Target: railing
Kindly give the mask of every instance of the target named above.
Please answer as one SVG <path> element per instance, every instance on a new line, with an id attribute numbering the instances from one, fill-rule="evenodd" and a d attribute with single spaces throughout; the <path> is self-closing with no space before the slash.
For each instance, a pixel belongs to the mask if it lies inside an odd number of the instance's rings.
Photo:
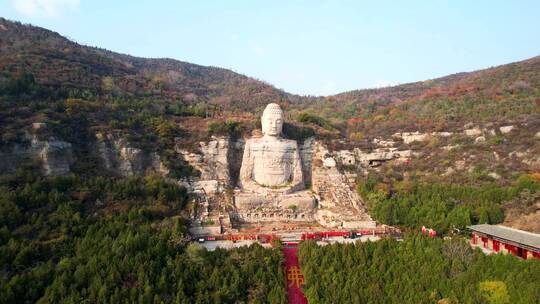
<path id="1" fill-rule="evenodd" d="M 342 230 L 334 231 L 325 231 L 305 232 L 299 233 L 297 238 L 289 236 L 290 234 L 284 237 L 277 234 L 266 234 L 262 233 L 254 234 L 235 234 L 213 235 L 194 238 L 194 240 L 201 241 L 222 241 L 226 240 L 233 241 L 238 241 L 247 240 L 258 241 L 262 243 L 269 243 L 275 240 L 281 240 L 289 242 L 308 240 L 318 240 L 335 237 L 354 238 L 364 236 L 377 236 L 381 237 L 388 236 L 397 236 L 401 234 L 398 229 L 386 227 L 381 227 L 373 229 L 354 230 L 346 231 Z"/>

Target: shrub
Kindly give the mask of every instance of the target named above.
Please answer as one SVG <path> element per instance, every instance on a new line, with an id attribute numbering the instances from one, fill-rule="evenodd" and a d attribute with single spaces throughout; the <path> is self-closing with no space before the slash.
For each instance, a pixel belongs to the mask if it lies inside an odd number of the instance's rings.
<path id="1" fill-rule="evenodd" d="M 299 122 L 307 123 L 311 123 L 319 126 L 327 130 L 331 131 L 335 131 L 338 129 L 325 119 L 319 116 L 312 114 L 304 112 L 302 112 L 298 114 L 297 119 Z"/>
<path id="2" fill-rule="evenodd" d="M 207 133 L 210 135 L 222 135 L 235 136 L 242 132 L 242 127 L 243 127 L 241 123 L 233 120 L 228 120 L 224 121 L 220 120 L 222 121 L 218 121 L 210 122 L 207 126 Z"/>

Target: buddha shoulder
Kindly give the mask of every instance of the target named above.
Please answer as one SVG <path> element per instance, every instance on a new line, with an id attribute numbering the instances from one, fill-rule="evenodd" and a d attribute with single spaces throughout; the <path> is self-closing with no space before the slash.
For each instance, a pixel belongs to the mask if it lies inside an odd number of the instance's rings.
<path id="1" fill-rule="evenodd" d="M 297 143 L 295 140 L 285 139 L 283 138 L 267 139 L 263 137 L 261 138 L 252 138 L 247 140 L 246 142 L 246 146 L 249 147 L 253 148 L 270 147 L 281 147 L 289 149 L 297 149 L 298 147 Z"/>

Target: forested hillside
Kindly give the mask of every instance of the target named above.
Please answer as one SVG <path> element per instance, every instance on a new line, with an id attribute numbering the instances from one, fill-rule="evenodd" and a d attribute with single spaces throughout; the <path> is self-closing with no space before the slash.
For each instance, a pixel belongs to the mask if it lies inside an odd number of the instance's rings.
<path id="1" fill-rule="evenodd" d="M 69 40 L 57 33 L 41 28 L 10 21 L 2 18 L 0 22 L 0 82 L 4 82 L 13 76 L 25 73 L 32 74 L 39 84 L 67 90 L 74 89 L 89 96 L 101 96 L 105 95 L 144 98 L 151 98 L 158 102 L 173 103 L 179 101 L 194 102 L 208 102 L 215 105 L 229 105 L 233 103 L 265 103 L 271 100 L 279 100 L 287 94 L 257 80 L 218 67 L 207 67 L 171 59 L 154 59 L 140 58 L 116 53 L 99 48 L 84 46 Z"/>
<path id="2" fill-rule="evenodd" d="M 318 246 L 312 241 L 301 243 L 299 250 L 299 260 L 307 284 L 302 288 L 310 303 L 473 303 L 536 303 L 540 297 L 538 286 L 540 279 L 540 263 L 536 260 L 523 261 L 510 255 L 500 255 L 486 256 L 478 250 L 473 251 L 464 239 L 458 238 L 448 240 L 434 239 L 418 235 L 411 235 L 402 242 L 386 240 L 348 245 L 338 244 L 327 246 Z"/>
<path id="3" fill-rule="evenodd" d="M 317 112 L 346 129 L 349 139 L 370 138 L 400 131 L 441 131 L 461 129 L 466 123 L 489 124 L 538 121 L 540 114 L 540 56 L 523 61 L 475 72 L 458 74 L 436 79 L 384 88 L 353 91 L 327 97 L 313 105 Z"/>
<path id="4" fill-rule="evenodd" d="M 150 100 L 153 108 L 161 111 L 187 114 L 198 113 L 206 118 L 210 116 L 233 119 L 254 118 L 267 102 L 279 102 L 291 111 L 290 119 L 302 122 L 302 118 L 296 116 L 303 111 L 319 118 L 304 122 L 316 128 L 329 129 L 336 128 L 350 140 L 359 140 L 392 133 L 398 131 L 429 131 L 459 128 L 469 122 L 488 123 L 507 123 L 511 121 L 537 121 L 540 111 L 540 57 L 475 72 L 458 74 L 436 79 L 384 88 L 360 90 L 324 97 L 298 96 L 286 93 L 260 81 L 221 68 L 200 66 L 171 59 L 155 59 L 139 58 L 92 47 L 82 46 L 48 30 L 0 19 L 0 82 L 6 90 L 13 90 L 13 79 L 30 74 L 37 84 L 56 90 L 60 90 L 68 97 L 77 97 L 87 100 L 139 100 Z"/>
<path id="5" fill-rule="evenodd" d="M 221 250 L 209 252 L 195 244 L 187 245 L 192 240 L 182 217 L 188 198 L 184 188 L 167 182 L 159 176 L 120 178 L 101 176 L 86 178 L 74 175 L 49 179 L 41 177 L 36 167 L 20 168 L 14 175 L 1 175 L 0 184 L 0 303 L 78 303 L 84 300 L 94 303 L 218 303 L 285 303 L 284 278 L 281 266 L 282 257 L 279 249 L 264 249 L 258 245 L 229 251 Z"/>
<path id="6" fill-rule="evenodd" d="M 390 186 L 382 183 L 382 179 L 372 176 L 364 182 L 359 183 L 358 188 L 374 218 L 380 222 L 418 231 L 418 227 L 426 226 L 444 234 L 463 234 L 468 226 L 475 224 L 501 224 L 504 220 L 504 210 L 517 209 L 526 214 L 537 209 L 535 205 L 540 199 L 540 181 L 539 176 L 522 175 L 510 186 L 501 186 L 494 183 L 486 183 L 480 186 L 453 184 L 433 183 L 409 180 L 399 181 Z M 535 232 L 538 228 L 538 224 L 527 227 Z"/>

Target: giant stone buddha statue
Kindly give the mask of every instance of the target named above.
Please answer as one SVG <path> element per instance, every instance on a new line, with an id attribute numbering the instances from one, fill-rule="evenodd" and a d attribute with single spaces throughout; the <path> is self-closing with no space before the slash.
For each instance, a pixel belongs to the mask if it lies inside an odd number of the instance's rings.
<path id="1" fill-rule="evenodd" d="M 240 190 L 235 196 L 235 203 L 238 208 L 243 210 L 263 207 L 288 208 L 293 207 L 301 211 L 313 210 L 315 203 L 313 195 L 304 189 L 305 187 L 302 172 L 302 165 L 297 142 L 293 140 L 285 139 L 281 136 L 283 123 L 283 112 L 278 104 L 270 103 L 264 110 L 261 121 L 263 137 L 257 138 L 251 138 L 246 141 L 242 161 L 239 179 Z"/>

